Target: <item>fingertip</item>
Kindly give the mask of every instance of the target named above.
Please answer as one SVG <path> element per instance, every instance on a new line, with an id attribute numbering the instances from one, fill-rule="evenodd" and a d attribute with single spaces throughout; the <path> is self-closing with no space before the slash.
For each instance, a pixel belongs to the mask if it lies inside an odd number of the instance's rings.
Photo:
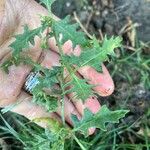
<path id="1" fill-rule="evenodd" d="M 93 68 L 89 66 L 85 66 L 81 68 L 78 70 L 81 75 L 86 79 L 88 79 L 88 83 L 96 86 L 92 89 L 96 92 L 101 96 L 108 96 L 112 94 L 114 90 L 114 83 L 107 69 L 103 64 L 102 66 L 102 73 L 98 72 Z"/>
<path id="2" fill-rule="evenodd" d="M 73 53 L 75 56 L 79 56 L 81 53 L 81 49 L 79 45 L 77 45 L 73 51 Z"/>
<path id="3" fill-rule="evenodd" d="M 96 113 L 99 111 L 101 106 L 99 102 L 96 97 L 92 96 L 94 97 L 90 97 L 90 98 L 86 100 L 85 104 L 84 104 L 86 108 L 88 108 L 91 112 L 95 114 Z"/>
<path id="4" fill-rule="evenodd" d="M 94 133 L 96 129 L 97 128 L 92 127 L 88 129 L 88 135 L 90 135 L 94 134 Z"/>
<path id="5" fill-rule="evenodd" d="M 114 91 L 114 87 L 115 88 L 113 80 L 108 70 L 104 64 L 102 64 L 103 77 L 104 81 L 103 79 L 104 82 L 102 84 L 104 88 L 102 88 L 102 92 L 99 94 L 102 96 L 107 96 L 111 95 Z"/>
<path id="6" fill-rule="evenodd" d="M 67 40 L 69 41 L 65 42 L 62 48 L 64 53 L 68 55 L 72 54 L 73 49 L 72 45 L 73 47 L 72 41 L 71 40 Z"/>

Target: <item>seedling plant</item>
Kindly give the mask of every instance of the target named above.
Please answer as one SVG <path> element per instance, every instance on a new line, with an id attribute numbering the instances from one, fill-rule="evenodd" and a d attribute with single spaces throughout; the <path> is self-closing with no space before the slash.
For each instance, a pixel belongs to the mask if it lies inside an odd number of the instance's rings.
<path id="1" fill-rule="evenodd" d="M 78 24 L 71 24 L 69 16 L 61 20 L 55 19 L 51 11 L 51 6 L 55 0 L 41 0 L 41 3 L 47 7 L 49 14 L 48 16 L 41 16 L 41 26 L 35 29 L 30 30 L 26 24 L 24 27 L 24 32 L 21 34 L 15 36 L 15 40 L 10 46 L 12 50 L 12 57 L 3 63 L 2 68 L 8 73 L 10 65 L 15 65 L 24 64 L 32 66 L 34 72 L 40 73 L 40 76 L 38 78 L 38 83 L 33 89 L 29 90 L 33 97 L 33 102 L 45 108 L 49 112 L 55 112 L 58 106 L 58 99 L 61 103 L 61 111 L 62 125 L 56 120 L 48 118 L 35 118 L 34 121 L 37 122 L 47 122 L 47 127 L 45 130 L 48 137 L 48 148 L 53 150 L 64 149 L 64 144 L 66 140 L 71 138 L 77 142 L 82 150 L 86 150 L 86 149 L 80 140 L 76 137 L 76 133 L 82 133 L 86 138 L 88 135 L 88 129 L 92 127 L 98 128 L 104 131 L 107 129 L 106 123 L 118 123 L 121 118 L 129 111 L 125 110 L 110 111 L 106 105 L 102 106 L 100 110 L 94 115 L 87 107 L 84 111 L 84 115 L 80 121 L 75 114 L 71 116 L 74 127 L 71 129 L 66 125 L 64 115 L 64 108 L 65 110 L 64 101 L 65 95 L 71 93 L 75 93 L 74 97 L 85 102 L 87 98 L 95 94 L 92 89 L 95 85 L 89 85 L 87 80 L 79 78 L 76 73 L 80 67 L 87 66 L 91 66 L 99 72 L 101 72 L 101 64 L 109 59 L 111 55 L 115 56 L 114 49 L 120 47 L 122 39 L 119 37 L 114 37 L 108 38 L 105 36 L 104 40 L 101 42 L 95 38 L 95 35 L 90 39 L 86 37 L 84 33 L 79 30 Z M 29 56 L 22 55 L 25 53 L 30 46 L 35 44 L 34 42 L 35 36 L 39 36 L 41 39 L 41 47 L 45 52 L 48 48 L 48 38 L 54 37 L 56 41 L 58 47 L 60 58 L 60 66 L 55 66 L 50 69 L 45 68 L 38 63 L 33 61 Z M 79 44 L 82 50 L 80 56 L 70 55 L 66 55 L 63 51 L 62 46 L 66 41 L 71 40 L 74 48 Z M 65 82 L 64 72 L 67 71 L 70 81 Z M 60 86 L 59 90 L 54 88 L 56 84 L 59 84 Z M 48 93 L 43 89 L 51 89 L 52 92 Z M 40 144 L 36 149 L 43 149 Z M 47 34 L 43 35 L 46 30 Z"/>

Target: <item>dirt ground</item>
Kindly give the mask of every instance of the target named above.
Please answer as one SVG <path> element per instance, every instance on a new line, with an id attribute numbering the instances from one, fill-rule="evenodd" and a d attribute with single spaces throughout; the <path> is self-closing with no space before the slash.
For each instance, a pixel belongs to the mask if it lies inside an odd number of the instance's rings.
<path id="1" fill-rule="evenodd" d="M 90 33 L 94 33 L 93 32 L 97 35 L 99 34 L 98 31 L 100 29 L 105 33 L 109 35 L 111 35 L 118 34 L 122 27 L 126 24 L 128 17 L 130 17 L 133 22 L 137 24 L 137 29 L 138 39 L 144 41 L 149 41 L 150 37 L 150 26 L 150 1 L 148 0 L 83 0 L 79 1 L 73 0 L 57 0 L 53 8 L 53 12 L 58 16 L 62 18 L 69 14 L 69 15 L 73 14 L 74 11 L 76 11 L 79 17 L 81 22 L 86 25 L 86 27 Z"/>

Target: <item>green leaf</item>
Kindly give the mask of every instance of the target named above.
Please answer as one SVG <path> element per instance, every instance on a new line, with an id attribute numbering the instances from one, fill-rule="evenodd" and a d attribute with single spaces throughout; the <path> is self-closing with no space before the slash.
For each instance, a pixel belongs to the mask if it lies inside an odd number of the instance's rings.
<path id="1" fill-rule="evenodd" d="M 45 108 L 48 112 L 52 112 L 56 111 L 56 110 L 58 106 L 58 99 L 56 97 L 48 95 L 43 91 L 42 92 L 40 87 L 39 89 L 38 86 L 32 91 L 33 96 L 32 101 L 39 105 L 43 107 L 45 107 Z"/>
<path id="2" fill-rule="evenodd" d="M 71 137 L 68 128 L 64 128 L 57 120 L 49 118 L 50 117 L 43 118 L 37 118 L 33 119 L 34 122 L 39 123 L 39 122 L 44 123 L 48 126 L 44 129 L 40 128 L 34 124 L 31 124 L 22 122 L 20 123 L 18 135 L 20 139 L 19 138 L 20 142 L 22 140 L 24 145 L 23 149 L 28 150 L 64 150 L 64 144 L 66 139 Z"/>
<path id="3" fill-rule="evenodd" d="M 45 130 L 45 135 L 44 133 L 41 137 L 41 133 L 40 135 L 35 137 L 36 140 L 38 136 L 39 137 L 38 140 L 39 142 L 37 143 L 40 143 L 39 139 L 42 139 L 43 141 L 43 136 L 45 137 L 46 135 L 46 140 L 44 141 L 47 141 L 49 145 L 49 148 L 43 146 L 46 146 L 42 144 L 42 147 L 41 144 L 39 145 L 41 148 L 41 150 L 45 149 L 46 150 L 48 149 L 53 150 L 64 150 L 64 146 L 65 142 L 66 139 L 70 138 L 71 135 L 69 134 L 71 133 L 69 128 L 64 128 L 61 123 L 54 119 L 48 118 L 37 118 L 32 121 L 39 123 L 38 122 L 46 123 L 47 124 L 47 128 Z M 36 144 L 35 142 L 34 144 Z"/>
<path id="4" fill-rule="evenodd" d="M 55 66 L 54 67 L 50 69 L 44 68 L 42 72 L 43 76 L 39 77 L 39 81 L 43 88 L 50 88 L 55 84 L 59 83 L 58 77 L 61 71 L 61 67 Z"/>
<path id="5" fill-rule="evenodd" d="M 67 58 L 69 63 L 70 61 L 70 64 L 74 64 L 78 66 L 78 67 L 82 67 L 88 65 L 94 68 L 98 71 L 101 71 L 101 65 L 104 61 L 108 60 L 108 55 L 114 55 L 114 49 L 121 46 L 121 44 L 120 44 L 122 39 L 119 37 L 113 38 L 115 37 L 113 37 L 109 39 L 108 40 L 106 36 L 103 42 L 102 46 L 100 45 L 98 40 L 95 38 L 93 38 L 91 42 L 93 46 L 83 49 L 82 54 L 81 52 L 80 56 L 73 56 L 75 55 L 70 56 L 66 56 L 66 60 Z"/>
<path id="6" fill-rule="evenodd" d="M 38 77 L 37 75 L 37 80 L 34 79 L 34 83 L 36 80 L 37 85 L 32 84 L 31 86 L 33 86 L 33 90 L 31 87 L 31 92 L 29 88 L 29 90 L 33 96 L 33 102 L 35 102 L 39 105 L 45 107 L 47 111 L 51 112 L 56 110 L 58 105 L 58 97 L 60 93 L 59 93 L 57 89 L 55 90 L 53 86 L 59 83 L 58 76 L 61 70 L 61 67 L 58 67 L 56 66 L 51 69 L 44 68 L 40 68 L 43 66 L 38 66 L 37 64 L 37 68 L 34 69 L 39 72 L 40 72 L 40 76 Z M 51 93 L 47 94 L 44 90 L 47 90 L 45 89 L 51 90 Z"/>
<path id="7" fill-rule="evenodd" d="M 106 35 L 105 37 L 102 45 L 102 49 L 106 51 L 108 55 L 110 55 L 114 54 L 113 51 L 114 53 L 114 49 L 123 46 L 121 44 L 122 38 L 120 37 L 115 37 L 114 39 L 113 35 L 109 40 Z"/>
<path id="8" fill-rule="evenodd" d="M 24 32 L 21 34 L 15 36 L 16 40 L 12 43 L 10 45 L 11 49 L 12 47 L 13 52 L 14 53 L 12 53 L 14 57 L 18 57 L 23 50 L 28 49 L 30 44 L 34 45 L 34 39 L 37 34 L 39 36 L 42 30 L 42 27 L 41 27 L 31 30 L 30 31 L 27 25 L 25 25 L 24 28 Z"/>
<path id="9" fill-rule="evenodd" d="M 73 44 L 73 48 L 74 47 L 77 45 L 81 45 L 81 46 L 86 44 L 87 41 L 86 40 L 83 32 L 77 31 L 78 25 L 79 24 L 70 24 L 70 17 L 68 16 L 62 20 L 56 21 L 55 20 L 52 24 L 52 30 L 54 33 L 56 37 L 62 45 L 66 42 L 66 41 L 71 40 Z"/>
<path id="10" fill-rule="evenodd" d="M 90 110 L 86 108 L 84 111 L 84 115 L 82 119 L 83 120 L 79 120 L 76 115 L 72 115 L 72 118 L 71 116 L 74 126 L 74 131 L 80 131 L 85 135 L 87 135 L 88 131 L 89 128 L 92 127 L 98 128 L 104 131 L 106 131 L 106 123 L 119 123 L 119 119 L 123 118 L 129 111 L 128 110 L 124 110 L 110 111 L 107 107 L 106 105 L 105 105 L 101 107 L 99 111 L 95 114 L 93 114 Z"/>
<path id="11" fill-rule="evenodd" d="M 88 84 L 86 80 L 85 79 L 81 79 L 76 76 L 77 75 L 72 75 L 72 80 L 65 85 L 65 87 L 71 86 L 70 87 L 72 88 L 64 93 L 66 94 L 71 93 L 75 93 L 75 98 L 78 99 L 82 99 L 80 100 L 84 101 L 92 95 L 93 95 L 93 93 L 92 89 L 93 85 Z"/>

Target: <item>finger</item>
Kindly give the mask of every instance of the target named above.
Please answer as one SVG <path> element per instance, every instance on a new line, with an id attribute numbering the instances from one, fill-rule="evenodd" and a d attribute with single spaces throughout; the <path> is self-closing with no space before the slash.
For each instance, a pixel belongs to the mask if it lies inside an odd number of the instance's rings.
<path id="1" fill-rule="evenodd" d="M 18 17 L 16 12 L 14 8 L 13 6 L 12 8 L 12 4 L 11 1 L 3 0 L 1 2 L 0 11 L 1 9 L 0 14 L 0 46 L 6 42 L 7 42 L 7 41 L 12 35 L 15 31 L 16 30 L 17 30 L 19 23 Z"/>
<path id="2" fill-rule="evenodd" d="M 17 0 L 11 0 L 14 6 L 15 11 L 16 10 L 20 20 L 21 20 L 20 23 L 21 26 L 25 24 L 29 24 L 27 25 L 32 29 L 39 27 L 41 24 L 41 16 L 48 16 L 48 10 L 44 7 L 38 3 L 34 0 L 21 0 L 23 1 Z M 54 15 L 53 14 L 53 18 L 57 20 L 59 19 Z"/>
<path id="3" fill-rule="evenodd" d="M 45 118 L 47 117 L 55 119 L 59 121 L 60 122 L 62 122 L 59 116 L 55 113 L 50 113 L 46 112 L 44 108 L 39 106 L 34 103 L 32 103 L 32 96 L 31 96 L 24 92 L 21 92 L 17 99 L 18 103 L 15 107 L 13 107 L 11 111 L 15 112 L 28 118 L 28 119 L 33 120 L 37 118 Z M 73 114 L 77 115 L 79 117 L 75 109 L 72 105 L 67 99 L 66 97 L 65 99 L 65 117 L 67 122 L 72 125 L 72 122 L 70 118 L 70 115 Z M 41 122 L 37 122 L 40 126 L 45 127 L 46 127 L 47 124 Z M 59 105 L 57 113 L 60 115 L 61 115 L 61 110 Z M 6 105 L 7 104 L 3 105 L 3 107 L 6 106 Z"/>
<path id="4" fill-rule="evenodd" d="M 15 12 L 10 2 L 2 0 L 3 7 L 1 7 L 2 11 L 0 13 L 0 61 L 9 51 L 10 53 L 10 48 L 8 48 L 9 46 L 14 40 L 12 37 L 15 31 L 17 31 L 19 24 L 19 20 L 15 19 L 17 18 L 16 10 Z M 19 31 L 21 32 L 21 27 Z"/>
<path id="5" fill-rule="evenodd" d="M 78 69 L 78 71 L 86 80 L 87 78 L 87 82 L 92 85 L 94 85 L 96 86 L 92 89 L 96 92 L 101 96 L 108 96 L 112 94 L 114 90 L 114 83 L 107 69 L 103 63 L 102 66 L 102 73 L 98 72 L 93 68 L 89 66 L 85 66 Z M 81 52 L 81 49 L 78 45 L 73 52 L 74 55 L 79 56 Z"/>
<path id="6" fill-rule="evenodd" d="M 69 55 L 70 54 L 71 54 L 73 50 L 72 47 L 72 43 L 69 39 L 67 42 L 66 41 L 62 47 L 64 53 Z M 48 42 L 50 49 L 58 53 L 59 53 L 59 49 L 56 43 L 56 41 L 54 37 L 53 37 L 49 39 Z"/>
<path id="7" fill-rule="evenodd" d="M 99 111 L 100 107 L 99 101 L 97 100 L 96 96 L 91 96 L 84 102 L 78 99 L 76 99 L 76 93 L 73 92 L 68 94 L 67 95 L 70 100 L 72 100 L 72 101 L 79 112 L 83 117 L 84 109 L 87 108 L 90 110 L 92 111 L 90 112 L 97 113 Z M 66 84 L 68 81 L 69 83 L 71 79 L 70 78 L 66 70 L 65 73 L 65 80 Z M 75 74 L 80 78 L 82 78 L 80 74 L 78 73 Z M 66 91 L 67 90 L 69 90 L 73 87 L 67 87 Z"/>
<path id="8" fill-rule="evenodd" d="M 81 68 L 77 71 L 86 79 L 87 79 L 89 84 L 96 85 L 93 89 L 101 96 L 108 96 L 112 94 L 114 90 L 114 83 L 106 67 L 102 64 L 102 73 L 97 72 L 94 68 L 87 66 Z"/>
<path id="9" fill-rule="evenodd" d="M 93 113 L 96 114 L 100 109 L 100 104 L 96 97 L 92 97 L 88 98 L 86 101 L 85 99 L 85 103 L 78 99 L 76 99 L 72 100 L 76 108 L 81 115 L 82 116 L 84 116 L 84 109 L 87 108 Z M 91 135 L 95 132 L 95 128 L 94 127 L 90 127 L 92 128 L 89 128 L 89 135 Z M 71 94 L 74 94 L 72 93 L 68 96 L 72 98 Z"/>
<path id="10" fill-rule="evenodd" d="M 99 102 L 97 98 L 93 96 L 91 98 L 90 96 L 87 100 L 86 99 L 84 103 L 80 100 L 75 99 L 74 101 L 73 99 L 73 102 L 75 106 L 83 117 L 84 114 L 84 109 L 87 108 L 93 113 L 95 114 L 96 113 L 100 110 L 100 106 L 101 107 Z"/>
<path id="11" fill-rule="evenodd" d="M 78 71 L 85 79 L 87 79 L 89 84 L 96 85 L 93 89 L 100 95 L 103 96 L 108 96 L 112 94 L 114 90 L 114 83 L 106 67 L 102 64 L 102 73 L 97 72 L 95 69 L 89 66 L 85 66 L 80 68 Z M 72 43 L 71 41 L 67 41 L 63 46 L 64 53 L 68 54 L 73 53 L 73 54 L 79 56 L 81 52 L 81 49 L 78 45 L 73 51 L 72 48 Z M 58 51 L 58 47 L 56 45 L 55 39 L 53 38 L 51 39 L 50 39 L 49 43 L 53 50 L 57 52 Z"/>
<path id="12" fill-rule="evenodd" d="M 4 61 L 5 59 L 6 61 L 5 57 L 7 57 L 9 55 L 10 58 L 10 51 L 11 53 L 9 46 L 11 43 L 11 41 L 10 41 L 8 42 L 7 42 L 1 45 L 0 48 L 0 63 L 1 65 Z"/>
<path id="13" fill-rule="evenodd" d="M 4 71 L 0 70 L 0 79 L 1 77 L 0 84 L 0 105 L 4 104 L 2 103 L 5 102 L 3 103 L 8 103 L 8 104 L 13 101 L 13 103 L 16 99 L 16 98 L 19 94 L 23 85 L 26 75 L 27 77 L 28 72 L 28 68 L 26 67 L 21 66 L 17 67 L 15 66 L 11 66 L 9 70 L 9 72 L 7 75 Z"/>

